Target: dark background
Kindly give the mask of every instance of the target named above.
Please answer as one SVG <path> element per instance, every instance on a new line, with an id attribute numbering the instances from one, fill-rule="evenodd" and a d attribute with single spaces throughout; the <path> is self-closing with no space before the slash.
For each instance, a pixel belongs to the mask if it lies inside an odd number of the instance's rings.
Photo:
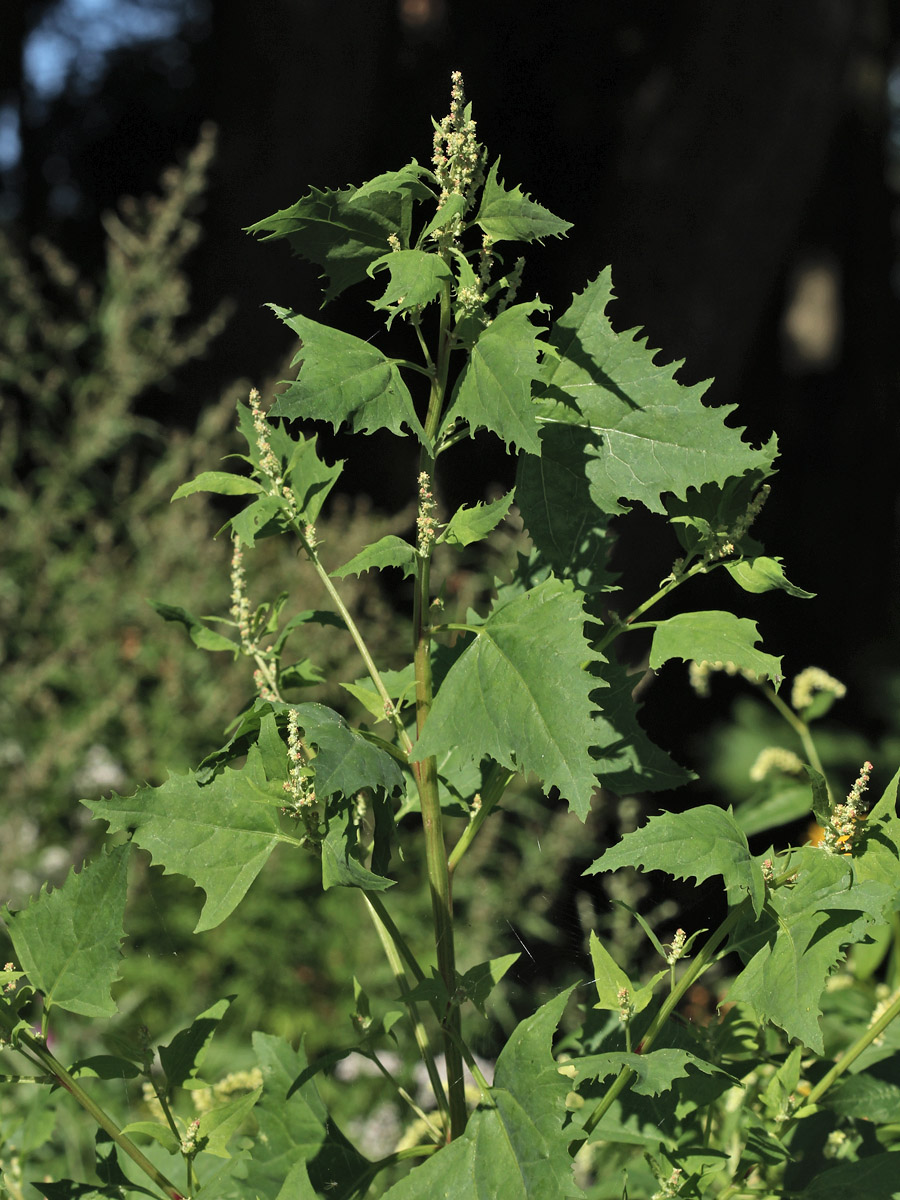
<path id="1" fill-rule="evenodd" d="M 898 450 L 898 187 L 900 183 L 900 13 L 888 0 L 727 0 L 534 3 L 528 0 L 284 0 L 175 3 L 159 0 L 6 2 L 0 40 L 0 142 L 4 189 L 0 212 L 24 246 L 34 234 L 50 235 L 85 269 L 100 260 L 100 214 L 124 194 L 152 190 L 163 167 L 193 143 L 204 120 L 217 123 L 220 145 L 204 218 L 205 240 L 192 259 L 192 284 L 198 315 L 227 294 L 237 301 L 237 315 L 209 356 L 145 404 L 181 422 L 234 377 L 264 378 L 290 349 L 283 328 L 259 307 L 269 300 L 314 314 L 320 304 L 314 271 L 290 257 L 283 243 L 260 247 L 240 229 L 299 198 L 309 187 L 353 184 L 431 152 L 429 117 L 447 112 L 450 70 L 462 69 L 482 140 L 503 159 L 502 175 L 574 225 L 569 237 L 535 250 L 525 282 L 558 310 L 604 265 L 611 262 L 620 299 L 612 316 L 619 330 L 642 324 L 667 358 L 684 358 L 683 382 L 715 377 L 708 401 L 740 405 L 740 420 L 754 441 L 778 431 L 782 470 L 756 531 L 770 552 L 784 557 L 790 579 L 820 596 L 806 603 L 778 595 L 752 598 L 770 651 L 786 653 L 788 674 L 816 662 L 852 685 L 860 724 L 889 722 L 879 684 L 894 668 L 897 652 Z M 643 553 L 645 532 L 640 513 L 621 553 L 642 583 L 654 584 L 671 565 Z M 367 337 L 379 327 L 369 308 L 352 292 L 334 304 L 330 318 Z M 378 453 L 378 479 L 361 464 L 360 488 L 381 487 L 391 465 Z M 397 502 L 409 495 L 406 477 L 399 479 Z"/>

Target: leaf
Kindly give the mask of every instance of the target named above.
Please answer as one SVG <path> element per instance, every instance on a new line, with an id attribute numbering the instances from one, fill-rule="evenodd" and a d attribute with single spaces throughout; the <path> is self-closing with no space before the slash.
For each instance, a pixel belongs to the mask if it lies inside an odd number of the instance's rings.
<path id="1" fill-rule="evenodd" d="M 821 1103 L 843 1117 L 851 1117 L 880 1124 L 894 1124 L 900 1108 L 900 1086 L 891 1080 L 877 1078 L 869 1074 L 860 1074 L 843 1079 L 836 1088 L 828 1090 Z"/>
<path id="2" fill-rule="evenodd" d="M 286 238 L 295 253 L 320 267 L 330 279 L 325 292 L 324 304 L 333 299 L 349 286 L 364 279 L 370 263 L 385 253 L 390 235 L 401 229 L 403 196 L 399 191 L 389 190 L 366 191 L 365 186 L 360 189 L 350 187 L 340 190 L 311 190 L 309 194 L 293 205 L 246 228 L 246 232 L 263 236 L 262 241 Z"/>
<path id="3" fill-rule="evenodd" d="M 572 1060 L 578 1070 L 579 1082 L 586 1079 L 602 1079 L 612 1074 L 618 1074 L 624 1066 L 634 1071 L 636 1077 L 631 1086 L 637 1094 L 648 1096 L 659 1095 L 669 1090 L 678 1079 L 689 1077 L 687 1068 L 692 1067 L 708 1076 L 718 1074 L 731 1078 L 724 1070 L 684 1050 L 672 1048 L 665 1048 L 642 1054 L 623 1052 L 612 1052 L 586 1056 Z"/>
<path id="4" fill-rule="evenodd" d="M 461 506 L 453 515 L 438 540 L 461 546 L 466 546 L 487 536 L 506 516 L 515 496 L 515 489 L 513 489 L 491 503 L 479 503 L 474 506 Z"/>
<path id="5" fill-rule="evenodd" d="M 871 925 L 883 920 L 885 909 L 890 906 L 897 889 L 875 881 L 855 882 L 850 860 L 811 846 L 796 852 L 790 860 L 797 873 L 793 886 L 779 888 L 771 894 L 761 921 L 743 924 L 733 933 L 730 945 L 747 963 L 730 988 L 727 1000 L 751 1005 L 760 1021 L 770 1021 L 820 1055 L 824 1051 L 818 1003 L 827 978 L 842 957 L 846 945 L 864 940 Z"/>
<path id="6" fill-rule="evenodd" d="M 229 996 L 219 1001 L 198 1016 L 187 1029 L 180 1030 L 168 1045 L 159 1047 L 160 1062 L 166 1078 L 166 1085 L 170 1095 L 174 1088 L 183 1087 L 187 1081 L 194 1079 L 221 1020 L 235 997 Z"/>
<path id="7" fill-rule="evenodd" d="M 679 765 L 663 750 L 652 743 L 640 725 L 637 716 L 639 709 L 632 697 L 636 677 L 628 675 L 623 665 L 612 660 L 600 664 L 592 698 L 599 710 L 594 716 L 594 739 L 596 746 L 592 751 L 595 773 L 603 787 L 621 796 L 642 792 L 667 790 L 682 786 L 697 776 Z"/>
<path id="8" fill-rule="evenodd" d="M 755 623 L 725 611 L 681 613 L 656 624 L 648 663 L 654 670 L 673 658 L 690 661 L 733 664 L 737 669 L 751 671 L 758 677 L 769 677 L 777 686 L 781 681 L 781 659 L 755 649 L 760 637 Z"/>
<path id="9" fill-rule="evenodd" d="M 180 1140 L 168 1126 L 151 1120 L 141 1120 L 130 1123 L 123 1127 L 122 1133 L 130 1136 L 136 1134 L 151 1138 L 159 1143 L 172 1156 L 180 1151 Z"/>
<path id="10" fill-rule="evenodd" d="M 263 1078 L 263 1093 L 254 1110 L 259 1129 L 257 1148 L 248 1163 L 246 1181 L 240 1184 L 241 1200 L 305 1200 L 323 1194 L 335 1200 L 346 1200 L 358 1194 L 359 1181 L 370 1177 L 370 1164 L 346 1139 L 327 1111 L 311 1079 L 286 1100 L 291 1084 L 308 1066 L 303 1050 L 295 1051 L 281 1039 L 257 1031 L 253 1036 L 253 1046 Z M 301 1189 L 306 1187 L 305 1166 L 312 1191 L 288 1190 L 288 1181 L 295 1178 L 302 1180 Z"/>
<path id="11" fill-rule="evenodd" d="M 348 420 L 354 433 L 370 433 L 377 429 L 386 428 L 401 437 L 404 422 L 425 444 L 427 439 L 416 414 L 411 395 L 402 380 L 396 364 L 370 343 L 277 306 L 268 305 L 300 338 L 302 345 L 292 365 L 302 364 L 298 377 L 278 398 L 270 411 L 272 415 L 295 419 L 304 418 L 329 421 L 336 430 Z"/>
<path id="12" fill-rule="evenodd" d="M 464 990 L 467 997 L 475 1006 L 481 1015 L 486 1018 L 485 1004 L 490 994 L 506 973 L 521 956 L 520 952 L 495 958 L 470 968 L 460 979 L 459 986 Z"/>
<path id="13" fill-rule="evenodd" d="M 583 667 L 593 658 L 583 633 L 584 616 L 580 597 L 571 584 L 551 578 L 520 596 L 495 607 L 444 679 L 411 758 L 418 761 L 459 747 L 468 758 L 478 760 L 486 756 L 514 771 L 534 772 L 547 787 L 556 786 L 583 820 L 587 814 L 596 781 L 588 748 L 595 739 L 589 694 L 594 683 Z"/>
<path id="14" fill-rule="evenodd" d="M 318 456 L 316 436 L 306 438 L 301 436 L 296 442 L 286 464 L 285 479 L 289 482 L 301 513 L 306 520 L 313 522 L 317 520 L 325 500 L 341 475 L 344 461 L 340 460 L 329 466 Z"/>
<path id="15" fill-rule="evenodd" d="M 192 642 L 200 648 L 210 651 L 229 651 L 237 658 L 240 648 L 237 643 L 205 625 L 201 620 L 180 607 L 151 600 L 149 602 L 154 609 L 164 620 L 183 624 L 187 629 Z"/>
<path id="16" fill-rule="evenodd" d="M 224 495 L 260 494 L 263 490 L 259 483 L 253 479 L 229 472 L 215 471 L 208 471 L 202 473 L 194 479 L 179 486 L 171 498 L 172 501 L 200 492 L 209 492 Z"/>
<path id="17" fill-rule="evenodd" d="M 518 506 L 524 523 L 536 547 L 557 575 L 573 580 L 586 591 L 611 590 L 617 577 L 606 566 L 613 542 L 607 520 L 594 501 L 588 475 L 590 449 L 595 440 L 591 432 L 580 427 L 560 425 L 551 435 L 541 435 L 540 454 L 520 454 L 518 461 L 516 490 Z"/>
<path id="18" fill-rule="evenodd" d="M 276 496 L 264 495 L 230 519 L 229 525 L 244 546 L 253 548 L 257 537 L 270 536 L 277 532 L 280 528 L 275 519 L 283 510 L 283 504 Z"/>
<path id="19" fill-rule="evenodd" d="M 355 189 L 350 203 L 358 205 L 362 200 L 379 193 L 405 193 L 415 200 L 436 200 L 435 194 L 422 180 L 427 180 L 436 186 L 435 176 L 429 168 L 421 166 L 415 159 L 398 170 L 382 173 Z"/>
<path id="20" fill-rule="evenodd" d="M 721 875 L 732 906 L 749 894 L 755 913 L 761 912 L 765 891 L 762 872 L 758 863 L 751 857 L 747 840 L 730 813 L 711 805 L 703 805 L 680 814 L 664 813 L 650 818 L 644 826 L 628 834 L 593 863 L 583 874 L 590 875 L 627 866 L 664 871 L 677 879 L 695 878 L 699 884 L 714 875 Z"/>
<path id="21" fill-rule="evenodd" d="M 707 407 L 700 401 L 705 385 L 684 387 L 673 379 L 680 363 L 660 365 L 637 334 L 615 334 L 605 312 L 613 297 L 610 273 L 608 269 L 586 287 L 552 329 L 548 341 L 557 353 L 545 355 L 542 371 L 538 419 L 542 426 L 541 449 L 525 448 L 547 458 L 549 474 L 565 473 L 587 481 L 590 498 L 602 514 L 613 515 L 629 509 L 622 501 L 641 501 L 650 511 L 664 513 L 663 494 L 684 496 L 689 487 L 698 488 L 707 481 L 720 483 L 754 469 L 768 475 L 776 453 L 775 438 L 759 451 L 742 441 L 740 429 L 726 427 L 724 421 L 736 406 Z M 544 483 L 549 493 L 564 494 L 564 484 Z M 582 427 L 582 437 L 571 439 L 570 426 Z"/>
<path id="22" fill-rule="evenodd" d="M 372 568 L 383 569 L 389 567 L 397 567 L 402 569 L 404 577 L 414 575 L 416 570 L 417 556 L 415 548 L 405 540 L 395 535 L 388 535 L 365 548 L 340 568 L 331 572 L 333 577 L 342 578 L 351 573 L 359 575 Z"/>
<path id="23" fill-rule="evenodd" d="M 344 827 L 333 817 L 329 822 L 328 831 L 321 845 L 322 855 L 322 875 L 323 891 L 335 886 L 356 887 L 370 891 L 382 891 L 392 886 L 394 881 L 372 872 L 355 857 L 356 847 L 356 833 L 351 814 L 348 810 Z"/>
<path id="24" fill-rule="evenodd" d="M 423 308 L 437 298 L 445 284 L 452 280 L 453 274 L 449 265 L 439 254 L 416 249 L 390 251 L 374 261 L 367 270 L 370 276 L 387 268 L 390 273 L 390 281 L 383 295 L 373 306 L 377 310 L 389 310 L 388 329 L 396 314 Z"/>
<path id="25" fill-rule="evenodd" d="M 740 586 L 749 593 L 761 593 L 778 589 L 783 590 L 795 598 L 814 598 L 815 593 L 808 592 L 792 584 L 785 576 L 780 558 L 771 558 L 764 555 L 735 562 L 725 562 L 724 566 Z"/>
<path id="26" fill-rule="evenodd" d="M 252 747 L 243 771 L 227 768 L 202 788 L 191 773 L 170 776 L 159 788 L 142 788 L 130 799 L 115 795 L 105 799 L 85 801 L 95 816 L 107 822 L 111 833 L 133 828 L 133 841 L 164 866 L 166 872 L 186 875 L 207 893 L 195 933 L 216 927 L 236 908 L 279 841 L 298 844 L 296 839 L 280 832 L 277 806 L 284 801 L 281 783 L 267 781 L 256 745 Z"/>
<path id="27" fill-rule="evenodd" d="M 226 1147 L 234 1134 L 239 1130 L 258 1101 L 262 1093 L 262 1087 L 258 1087 L 246 1094 L 221 1104 L 201 1114 L 197 1131 L 197 1137 L 203 1152 L 226 1158 L 232 1157 Z"/>
<path id="28" fill-rule="evenodd" d="M 598 1000 L 594 1007 L 598 1009 L 607 1009 L 618 1012 L 622 1005 L 620 994 L 623 990 L 631 994 L 633 989 L 629 978 L 614 960 L 605 946 L 597 937 L 593 929 L 590 934 L 590 950 L 594 975 L 591 981 L 597 988 Z"/>
<path id="29" fill-rule="evenodd" d="M 900 1193 L 900 1185 L 898 1185 L 896 1152 L 884 1152 L 834 1166 L 830 1166 L 812 1179 L 797 1196 L 797 1200 L 846 1200 L 854 1195 L 863 1196 L 868 1200 L 896 1200 Z"/>
<path id="30" fill-rule="evenodd" d="M 500 159 L 491 166 L 482 194 L 479 209 L 474 221 L 495 242 L 506 240 L 530 242 L 549 236 L 563 236 L 572 227 L 570 223 L 559 218 L 521 192 L 520 186 L 507 190 L 498 176 Z"/>
<path id="31" fill-rule="evenodd" d="M 566 1148 L 571 1135 L 564 1128 L 565 1098 L 570 1086 L 551 1054 L 552 1038 L 571 989 L 548 1002 L 516 1027 L 498 1059 L 494 1083 L 486 1100 L 471 1115 L 465 1133 L 385 1193 L 384 1200 L 419 1200 L 423 1197 L 440 1197 L 444 1200 L 531 1200 L 544 1197 L 559 1200 L 580 1194 L 572 1174 L 572 1161 Z"/>
<path id="32" fill-rule="evenodd" d="M 456 386 L 443 425 L 444 431 L 456 420 L 467 421 L 471 436 L 480 428 L 486 428 L 498 436 L 507 444 L 534 453 L 540 452 L 537 420 L 538 410 L 532 399 L 531 381 L 538 378 L 537 358 L 541 347 L 538 339 L 542 332 L 531 324 L 529 317 L 534 311 L 546 311 L 548 307 L 537 300 L 509 307 L 483 330 L 471 350 Z"/>
<path id="33" fill-rule="evenodd" d="M 19 962 L 32 986 L 43 994 L 45 1011 L 55 1007 L 89 1017 L 112 1017 L 118 1010 L 109 990 L 119 976 L 121 957 L 119 947 L 124 936 L 123 923 L 127 892 L 127 871 L 131 848 L 127 844 L 105 849 L 79 872 L 70 872 L 62 886 L 49 891 L 46 884 L 26 907 L 13 914 L 5 907 L 3 918 Z"/>

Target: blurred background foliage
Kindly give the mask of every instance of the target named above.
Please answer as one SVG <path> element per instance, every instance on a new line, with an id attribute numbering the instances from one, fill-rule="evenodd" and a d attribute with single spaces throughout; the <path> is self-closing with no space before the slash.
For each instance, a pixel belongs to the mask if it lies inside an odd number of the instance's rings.
<path id="1" fill-rule="evenodd" d="M 176 485 L 240 448 L 232 433 L 234 405 L 254 384 L 270 396 L 293 352 L 278 323 L 259 310 L 269 300 L 315 314 L 321 301 L 313 274 L 240 230 L 316 186 L 354 183 L 431 151 L 427 117 L 445 112 L 450 69 L 462 68 L 481 134 L 508 179 L 576 225 L 566 242 L 535 252 L 524 283 L 557 308 L 609 261 L 618 287 L 617 328 L 643 324 L 668 357 L 685 357 L 684 383 L 714 376 L 710 402 L 735 404 L 754 441 L 778 431 L 783 463 L 758 534 L 816 601 L 754 596 L 749 607 L 789 675 L 815 661 L 850 685 L 818 737 L 825 764 L 847 787 L 869 756 L 883 785 L 900 762 L 897 604 L 900 317 L 900 14 L 890 0 L 810 0 L 809 4 L 574 0 L 556 12 L 531 0 L 274 0 L 263 7 L 216 0 L 9 0 L 0 46 L 0 898 L 21 905 L 44 881 L 59 882 L 98 839 L 78 799 L 157 780 L 202 758 L 252 691 L 246 665 L 200 652 L 149 607 L 152 598 L 202 613 L 227 613 L 229 545 L 214 538 L 224 513 L 200 497 L 169 505 Z M 199 900 L 184 880 L 138 865 L 115 1035 L 133 1039 L 141 1022 L 161 1041 L 225 991 L 240 995 L 210 1073 L 240 1065 L 250 1028 L 305 1038 L 313 1055 L 348 1039 L 352 970 L 374 994 L 391 985 L 358 908 L 343 894 L 320 895 L 314 863 L 277 854 L 234 922 L 193 939 Z M 522 947 L 522 959 L 497 995 L 492 1020 L 509 1029 L 523 988 L 547 993 L 588 969 L 583 942 L 590 927 L 610 938 L 624 964 L 647 960 L 646 942 L 620 900 L 640 909 L 664 940 L 679 922 L 708 923 L 706 891 L 659 892 L 642 876 L 581 880 L 581 869 L 654 803 L 599 797 L 587 828 L 524 788 L 487 827 L 455 884 L 467 965 Z M 715 680 L 710 699 L 695 699 L 681 670 L 646 678 L 646 724 L 653 737 L 700 774 L 704 797 L 738 805 L 770 802 L 778 783 L 748 778 L 759 749 L 786 738 L 763 701 L 741 681 Z M 376 537 L 408 531 L 414 462 L 377 434 L 348 466 L 319 531 L 334 566 Z M 28 1102 L 0 1100 L 0 1156 L 25 1148 L 78 1176 L 78 1124 L 61 1115 L 54 1134 Z M 628 605 L 653 590 L 677 551 L 657 521 L 637 511 L 623 527 L 617 553 Z M 382 590 L 366 575 L 343 588 L 381 662 L 399 666 L 406 652 L 403 584 Z M 498 530 L 483 555 L 443 562 L 449 601 L 464 613 L 523 544 L 514 519 Z M 486 499 L 511 482 L 512 464 L 486 439 L 475 440 L 474 465 L 441 478 L 445 504 Z M 254 603 L 288 590 L 302 608 L 321 602 L 300 565 L 269 540 L 249 563 Z M 312 633 L 303 651 L 327 677 L 360 675 L 341 639 Z M 399 882 L 397 921 L 415 943 L 428 932 L 427 898 Z M 366 338 L 380 329 L 366 304 L 349 295 L 324 316 Z M 63 1057 L 94 1051 L 97 1033 L 74 1018 L 61 1033 Z M 309 693 L 361 719 L 338 688 L 324 684 Z M 346 439 L 320 433 L 329 459 L 348 454 Z M 365 1109 L 376 1091 L 356 1080 L 356 1104 Z"/>

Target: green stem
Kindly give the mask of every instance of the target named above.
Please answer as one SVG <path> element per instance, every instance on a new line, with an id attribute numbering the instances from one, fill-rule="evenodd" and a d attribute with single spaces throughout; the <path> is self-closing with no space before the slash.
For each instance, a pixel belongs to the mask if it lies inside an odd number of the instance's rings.
<path id="1" fill-rule="evenodd" d="M 448 996 L 453 997 L 457 987 L 451 887 L 442 823 L 436 759 L 431 756 L 413 764 L 423 822 L 426 862 L 431 898 L 438 969 Z M 421 735 L 433 702 L 430 629 L 425 624 L 430 598 L 430 566 L 431 546 L 421 547 L 417 566 L 413 622 L 417 737 Z M 449 1102 L 451 1140 L 463 1134 L 467 1119 L 462 1061 L 458 1046 L 461 1030 L 459 1007 L 453 1003 L 442 1024 Z M 425 424 L 425 431 L 429 446 L 433 444 L 441 419 L 449 368 L 450 338 L 450 287 L 448 283 L 442 290 L 437 369 L 432 384 Z M 420 473 L 432 479 L 435 460 L 424 446 L 420 458 Z"/>
<path id="2" fill-rule="evenodd" d="M 809 728 L 769 685 L 763 685 L 762 690 L 764 695 L 788 723 L 795 732 L 800 740 L 809 762 L 825 778 L 825 772 L 811 735 Z"/>
<path id="3" fill-rule="evenodd" d="M 368 672 L 384 704 L 385 714 L 391 719 L 399 740 L 407 756 L 412 749 L 412 742 L 404 728 L 402 720 L 393 703 L 365 641 L 359 629 L 327 572 L 322 565 L 313 545 L 300 523 L 295 521 L 292 525 L 309 559 L 358 649 Z"/>
<path id="4" fill-rule="evenodd" d="M 404 1002 L 409 1012 L 417 1045 L 428 1075 L 438 1108 L 446 1124 L 449 1120 L 449 1109 L 446 1094 L 430 1049 L 426 1030 L 418 1014 L 418 1008 L 415 1002 L 409 998 L 409 989 L 401 958 L 407 962 L 417 982 L 421 982 L 424 977 L 406 942 L 387 913 L 379 896 L 363 892 L 363 897 Z"/>
<path id="5" fill-rule="evenodd" d="M 480 806 L 473 812 L 466 828 L 451 852 L 448 862 L 448 870 L 452 876 L 460 860 L 471 844 L 484 822 L 494 809 L 511 781 L 517 774 L 493 762 L 482 793 Z"/>
<path id="6" fill-rule="evenodd" d="M 719 948 L 741 918 L 749 902 L 749 898 L 732 910 L 709 938 L 671 992 L 663 1002 L 637 1047 L 637 1052 L 643 1054 L 649 1050 L 670 1016 L 688 990 L 714 961 Z M 624 1066 L 599 1103 L 591 1113 L 584 1125 L 585 1136 L 570 1144 L 570 1152 L 574 1155 L 622 1092 L 631 1084 L 637 1073 L 630 1068 Z"/>
<path id="7" fill-rule="evenodd" d="M 182 1192 L 144 1156 L 142 1152 L 57 1060 L 41 1041 L 30 1034 L 20 1031 L 17 1036 L 18 1041 L 27 1048 L 29 1057 L 40 1064 L 64 1089 L 70 1093 L 92 1118 L 112 1139 L 115 1143 L 151 1180 L 169 1200 L 185 1200 Z M 0 1013 L 0 1019 L 12 1033 L 13 1024 L 5 1014 Z"/>
<path id="8" fill-rule="evenodd" d="M 709 564 L 699 561 L 676 577 L 672 577 L 667 581 L 650 597 L 638 606 L 625 618 L 615 622 L 597 644 L 597 649 L 602 651 L 615 639 L 633 625 L 637 618 L 669 594 L 676 588 L 690 578 L 709 569 Z"/>

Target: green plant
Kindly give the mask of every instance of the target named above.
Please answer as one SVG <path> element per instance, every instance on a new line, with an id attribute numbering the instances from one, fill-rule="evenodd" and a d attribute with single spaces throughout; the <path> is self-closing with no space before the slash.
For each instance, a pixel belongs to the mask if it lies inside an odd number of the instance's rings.
<path id="1" fill-rule="evenodd" d="M 456 75 L 450 114 L 436 127 L 433 170 L 414 163 L 355 188 L 313 193 L 250 229 L 280 239 L 327 274 L 326 299 L 387 272 L 386 291 L 376 300 L 397 355 L 283 307 L 274 312 L 301 340 L 299 376 L 265 413 L 258 392 L 237 413 L 246 448 L 241 472 L 208 471 L 176 490 L 176 500 L 204 490 L 246 501 L 230 519 L 232 604 L 228 617 L 202 617 L 160 602 L 161 615 L 184 625 L 197 645 L 250 663 L 258 695 L 196 771 L 89 805 L 110 830 L 110 845 L 89 865 L 5 920 L 18 965 L 6 967 L 0 1020 L 11 1048 L 87 1110 L 100 1128 L 95 1181 L 36 1184 L 46 1197 L 149 1195 L 258 1198 L 465 1196 L 827 1196 L 863 1175 L 870 1195 L 890 1196 L 896 1173 L 896 990 L 879 1004 L 873 983 L 841 967 L 845 954 L 894 920 L 898 882 L 897 774 L 868 815 L 862 800 L 870 764 L 843 802 L 814 765 L 807 765 L 809 803 L 826 834 L 823 844 L 753 854 L 732 812 L 709 804 L 654 816 L 597 857 L 587 874 L 635 868 L 725 885 L 714 929 L 674 930 L 668 943 L 636 912 L 632 915 L 660 960 L 650 978 L 632 978 L 595 934 L 590 938 L 591 977 L 580 992 L 584 1018 L 553 1047 L 572 986 L 522 1018 L 500 1051 L 492 1083 L 470 1049 L 472 1024 L 516 954 L 458 967 L 453 889 L 523 776 L 535 776 L 548 796 L 584 820 L 598 797 L 668 790 L 691 777 L 641 731 L 632 681 L 613 649 L 637 629 L 651 632 L 649 662 L 725 663 L 769 682 L 777 703 L 782 661 L 760 649 L 755 623 L 726 611 L 669 610 L 669 597 L 719 570 L 750 594 L 776 589 L 804 597 L 749 533 L 773 472 L 775 441 L 756 449 L 650 354 L 644 342 L 611 329 L 609 272 L 590 282 L 549 330 L 534 323 L 547 306 L 517 299 L 523 262 L 505 260 L 498 246 L 565 234 L 569 226 L 488 168 Z M 205 891 L 197 933 L 230 919 L 273 851 L 314 857 L 325 892 L 346 887 L 383 948 L 396 987 L 376 1001 L 353 976 L 352 1041 L 312 1062 L 283 1038 L 255 1035 L 252 1063 L 217 1083 L 200 1073 L 231 996 L 211 1005 L 160 1046 L 134 1030 L 110 1052 L 64 1066 L 49 1044 L 58 1011 L 111 1019 L 133 847 Z M 347 423 L 361 436 L 381 428 L 418 442 L 415 542 L 390 533 L 329 570 L 316 524 L 344 464 L 325 462 L 294 420 Z M 518 457 L 515 499 L 531 541 L 479 607 L 455 612 L 437 554 L 479 544 L 510 511 L 513 493 L 441 514 L 436 469 L 461 472 L 460 453 L 476 429 L 489 429 Z M 410 1107 L 405 1135 L 368 1158 L 349 1141 L 324 1106 L 315 1078 L 357 1050 Z M 636 502 L 669 521 L 683 552 L 654 593 L 624 617 L 616 614 L 611 523 Z M 411 644 L 407 661 L 384 668 L 343 600 L 341 580 L 377 568 L 411 580 Z M 313 572 L 329 607 L 289 609 L 287 594 L 251 603 L 246 558 L 260 540 L 287 537 Z M 342 685 L 371 729 L 302 696 L 318 678 L 304 641 L 317 626 L 349 633 L 362 667 Z M 92 1078 L 142 1081 L 152 1111 L 121 1126 Z M 430 938 L 394 918 L 392 895 L 421 880 L 431 900 Z M 689 1024 L 680 1014 L 700 980 L 713 980 L 724 1015 Z M 426 1068 L 434 1107 L 414 1095 L 409 1050 Z M 424 870 L 408 851 L 412 819 L 424 829 Z M 889 985 L 896 987 L 896 955 L 884 960 Z M 297 906 L 297 937 L 314 915 Z M 41 995 L 40 1029 L 33 1029 L 33 995 Z"/>

